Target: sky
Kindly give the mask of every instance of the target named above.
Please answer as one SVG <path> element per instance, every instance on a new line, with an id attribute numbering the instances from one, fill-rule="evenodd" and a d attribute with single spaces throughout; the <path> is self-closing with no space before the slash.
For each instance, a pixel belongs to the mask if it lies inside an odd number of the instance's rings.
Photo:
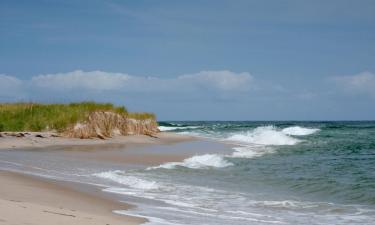
<path id="1" fill-rule="evenodd" d="M 118 105 L 124 105 L 131 111 L 147 111 L 156 113 L 159 120 L 375 120 L 375 0 L 264 0 L 204 0 L 186 1 L 164 0 L 157 1 L 103 0 L 78 1 L 74 0 L 0 0 L 0 102 L 32 101 L 49 103 L 54 102 L 90 101 L 111 102 Z"/>

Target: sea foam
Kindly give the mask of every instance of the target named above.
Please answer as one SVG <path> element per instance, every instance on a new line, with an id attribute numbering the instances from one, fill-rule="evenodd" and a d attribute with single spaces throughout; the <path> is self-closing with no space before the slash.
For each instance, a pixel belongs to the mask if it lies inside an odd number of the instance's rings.
<path id="1" fill-rule="evenodd" d="M 234 147 L 233 149 L 234 151 L 230 157 L 235 158 L 252 158 L 259 157 L 266 154 L 273 153 L 276 151 L 272 148 L 265 146 L 261 146 L 257 145 L 259 146 L 248 146 Z"/>
<path id="2" fill-rule="evenodd" d="M 313 128 L 306 128 L 298 126 L 291 126 L 293 127 L 289 127 L 282 129 L 282 131 L 283 133 L 288 135 L 299 136 L 310 135 L 319 131 L 321 129 Z"/>
<path id="3" fill-rule="evenodd" d="M 114 170 L 116 171 L 110 171 L 93 174 L 94 176 L 110 180 L 114 182 L 122 184 L 133 188 L 147 190 L 158 189 L 159 185 L 154 181 L 150 181 L 146 180 L 133 176 L 126 175 L 126 173 L 122 171 L 118 170 Z"/>
<path id="4" fill-rule="evenodd" d="M 223 158 L 225 157 L 215 154 L 205 154 L 203 155 L 199 155 L 188 158 L 181 162 L 172 162 L 166 163 L 156 167 L 151 167 L 150 169 L 162 168 L 167 169 L 173 169 L 177 167 L 178 166 L 185 167 L 193 169 L 209 168 L 211 167 L 218 168 L 222 168 L 234 165 Z"/>
<path id="5" fill-rule="evenodd" d="M 235 134 L 227 138 L 226 140 L 236 142 L 248 144 L 271 145 L 294 145 L 300 142 L 301 141 L 288 135 L 278 130 L 273 126 L 262 126 L 254 129 L 254 130 L 237 134 Z"/>
<path id="6" fill-rule="evenodd" d="M 188 126 L 180 127 L 172 126 L 174 127 L 170 126 L 160 126 L 158 127 L 160 131 L 169 131 L 176 130 L 191 129 L 195 129 L 200 127 L 198 126 Z"/>

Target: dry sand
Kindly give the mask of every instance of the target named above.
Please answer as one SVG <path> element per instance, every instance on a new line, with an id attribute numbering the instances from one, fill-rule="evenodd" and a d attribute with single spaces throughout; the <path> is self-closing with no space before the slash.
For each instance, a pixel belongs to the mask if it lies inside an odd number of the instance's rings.
<path id="1" fill-rule="evenodd" d="M 103 145 L 127 145 L 154 144 L 169 144 L 177 142 L 192 140 L 193 138 L 189 136 L 170 133 L 159 133 L 154 136 L 139 135 L 127 136 L 117 136 L 112 138 L 104 139 L 95 138 L 89 139 L 84 139 L 61 137 L 54 133 L 44 132 L 0 132 L 0 149 L 25 148 L 39 148 L 53 146 L 85 146 L 90 145 L 94 146 Z"/>

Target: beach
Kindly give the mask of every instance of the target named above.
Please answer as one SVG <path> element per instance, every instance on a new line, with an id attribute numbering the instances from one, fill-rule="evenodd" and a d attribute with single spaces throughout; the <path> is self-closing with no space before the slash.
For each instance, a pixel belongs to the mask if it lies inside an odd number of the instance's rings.
<path id="1" fill-rule="evenodd" d="M 287 225 L 375 225 L 375 0 L 286 1 L 225 0 L 205 1 L 138 1 L 104 0 L 90 1 L 38 0 L 34 1 L 0 0 L 0 225 Z"/>
<path id="2" fill-rule="evenodd" d="M 133 206 L 116 200 L 103 193 L 100 188 L 90 185 L 74 182 L 51 179 L 41 176 L 36 176 L 37 172 L 29 174 L 23 170 L 10 172 L 3 169 L 0 173 L 1 186 L 0 193 L 0 224 L 36 224 L 40 225 L 59 224 L 129 224 L 140 224 L 148 220 L 143 218 L 121 215 L 113 213 L 114 210 L 126 210 Z M 194 140 L 189 136 L 177 135 L 170 133 L 160 133 L 152 137 L 143 135 L 127 136 L 120 136 L 108 139 L 81 139 L 60 137 L 56 134 L 43 132 L 22 132 L 22 136 L 17 133 L 2 133 L 0 140 L 0 151 L 16 151 L 21 149 L 26 152 L 31 152 L 41 150 L 69 153 L 80 153 L 80 157 L 90 158 L 97 161 L 99 160 L 124 163 L 155 165 L 173 160 L 181 160 L 186 156 L 178 155 L 169 155 L 151 154 L 146 157 L 142 154 L 130 154 L 123 157 L 116 155 L 116 150 L 108 154 L 111 149 L 134 149 L 142 146 L 159 145 L 169 145 L 180 142 Z M 107 150 L 105 154 L 100 154 L 102 150 Z"/>
<path id="3" fill-rule="evenodd" d="M 193 136 L 183 135 L 176 135 L 172 133 L 158 133 L 152 136 L 142 135 L 121 136 L 117 136 L 110 138 L 103 139 L 97 138 L 88 138 L 84 139 L 76 138 L 72 138 L 61 136 L 59 134 L 51 132 L 0 132 L 0 149 L 25 148 L 41 148 L 53 146 L 90 146 L 113 145 L 121 146 L 136 145 L 159 144 L 171 144 L 177 142 L 183 141 L 187 141 L 193 139 Z"/>
<path id="4" fill-rule="evenodd" d="M 75 219 L 85 224 L 87 216 L 94 219 L 99 224 L 115 224 L 119 220 L 124 224 L 144 223 L 148 225 L 164 225 L 229 224 L 238 225 L 279 224 L 328 224 L 373 225 L 375 218 L 373 135 L 375 131 L 375 122 L 343 122 L 279 121 L 257 122 L 243 121 L 231 122 L 205 121 L 201 122 L 180 121 L 176 122 L 159 122 L 159 129 L 163 131 L 154 136 L 140 135 L 102 139 L 73 139 L 61 137 L 49 137 L 47 133 L 42 134 L 43 138 L 36 137 L 37 133 L 31 133 L 22 137 L 4 135 L 0 139 L 0 168 L 2 172 L 0 178 L 3 184 L 1 203 L 0 218 L 18 224 L 25 221 L 36 224 L 43 224 L 39 219 L 61 218 L 63 224 L 69 224 L 68 220 Z M 25 213 L 28 208 L 31 217 L 22 221 L 20 215 Z"/>
<path id="5" fill-rule="evenodd" d="M 126 209 L 130 207 L 129 205 L 111 200 L 94 193 L 79 191 L 73 187 L 73 184 L 67 185 L 60 182 L 44 179 L 37 177 L 23 175 L 19 173 L 6 172 L 2 171 L 0 173 L 1 186 L 0 191 L 0 224 L 12 224 L 16 225 L 27 224 L 43 225 L 58 224 L 72 224 L 83 225 L 87 224 L 100 225 L 106 224 L 117 225 L 122 224 L 131 225 L 140 224 L 146 220 L 134 217 L 117 215 L 112 213 L 112 210 L 119 209 Z"/>

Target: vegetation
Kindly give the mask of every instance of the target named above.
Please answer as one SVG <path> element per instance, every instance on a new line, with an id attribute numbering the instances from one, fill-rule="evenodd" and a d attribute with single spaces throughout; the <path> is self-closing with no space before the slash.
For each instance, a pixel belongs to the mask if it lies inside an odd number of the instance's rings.
<path id="1" fill-rule="evenodd" d="M 113 112 L 132 118 L 139 120 L 151 119 L 155 119 L 155 115 L 150 113 L 129 113 L 125 107 L 119 107 L 109 103 L 81 102 L 80 103 L 60 104 L 21 103 L 10 103 L 0 104 L 0 131 L 35 131 L 54 130 L 61 132 L 78 122 L 83 122 L 87 119 L 89 114 L 96 111 L 108 111 Z"/>

